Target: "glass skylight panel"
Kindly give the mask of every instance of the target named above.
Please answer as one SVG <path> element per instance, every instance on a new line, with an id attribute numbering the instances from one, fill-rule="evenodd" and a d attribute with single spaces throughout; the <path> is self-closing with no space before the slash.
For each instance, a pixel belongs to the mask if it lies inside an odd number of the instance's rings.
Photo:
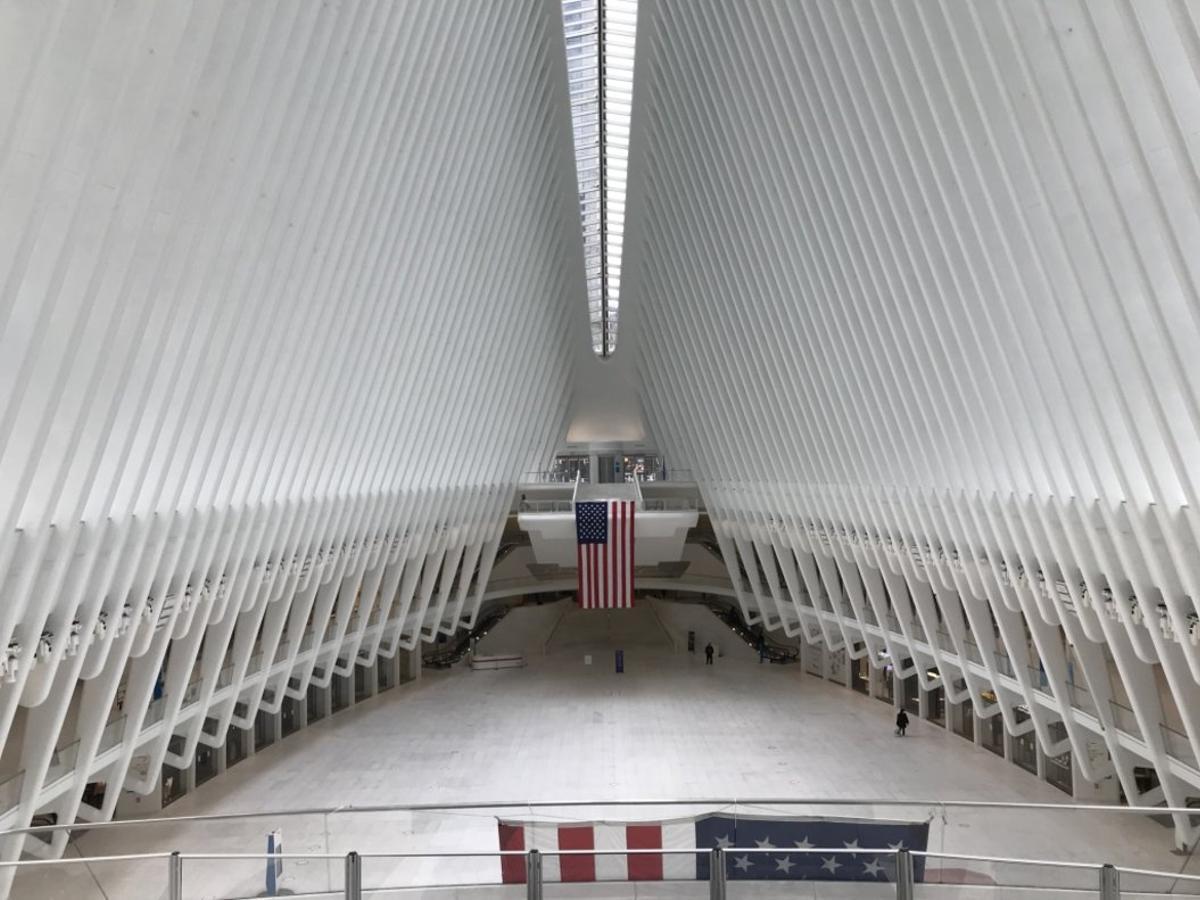
<path id="1" fill-rule="evenodd" d="M 605 358 L 613 353 L 616 347 L 632 95 L 637 8 L 637 0 L 562 0 L 584 253 L 593 350 Z"/>

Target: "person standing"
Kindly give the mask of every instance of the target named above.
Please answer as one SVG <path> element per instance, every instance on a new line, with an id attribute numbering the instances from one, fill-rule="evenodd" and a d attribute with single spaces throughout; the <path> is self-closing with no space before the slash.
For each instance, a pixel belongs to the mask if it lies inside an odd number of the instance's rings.
<path id="1" fill-rule="evenodd" d="M 714 649 L 710 641 L 705 648 L 706 665 L 713 665 Z"/>
<path id="2" fill-rule="evenodd" d="M 905 736 L 907 726 L 909 722 L 909 719 L 905 710 L 901 707 L 896 717 L 896 733 L 901 736 Z"/>

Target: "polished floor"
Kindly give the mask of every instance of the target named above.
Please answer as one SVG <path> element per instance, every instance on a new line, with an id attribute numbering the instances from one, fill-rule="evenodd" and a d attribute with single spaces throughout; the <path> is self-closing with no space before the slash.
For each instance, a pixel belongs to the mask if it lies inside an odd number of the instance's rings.
<path id="1" fill-rule="evenodd" d="M 346 807 L 387 804 L 598 801 L 600 808 L 539 810 L 537 818 L 630 820 L 689 814 L 700 807 L 663 810 L 608 806 L 618 800 L 740 798 L 743 812 L 762 811 L 754 798 L 912 800 L 904 807 L 793 807 L 794 812 L 932 819 L 931 848 L 949 853 L 1103 862 L 1178 872 L 1188 861 L 1171 854 L 1171 831 L 1137 815 L 940 809 L 933 800 L 957 798 L 1062 802 L 1067 796 L 1015 766 L 932 724 L 917 721 L 905 739 L 894 736 L 889 706 L 801 673 L 799 666 L 761 665 L 731 638 L 713 667 L 679 646 L 687 628 L 712 627 L 703 609 L 662 604 L 624 615 L 583 613 L 562 605 L 517 610 L 489 636 L 483 650 L 523 650 L 529 665 L 512 670 L 427 672 L 421 680 L 378 696 L 303 731 L 241 763 L 168 808 L 171 817 L 341 806 L 335 814 L 154 825 L 149 828 L 91 831 L 71 848 L 85 855 L 143 851 L 262 852 L 269 830 L 281 828 L 287 853 L 404 852 L 496 849 L 495 809 L 408 813 L 355 813 Z M 18 877 L 16 897 L 112 900 L 158 896 L 166 863 L 155 861 L 79 866 L 70 874 L 39 872 Z M 364 881 L 368 886 L 495 882 L 498 860 L 482 857 L 449 859 L 366 859 Z M 262 862 L 229 859 L 185 863 L 185 897 L 255 897 L 263 888 Z M 338 859 L 286 860 L 280 886 L 297 892 L 337 889 L 342 875 Z M 1001 884 L 1033 878 L 1024 866 L 944 861 Z M 624 649 L 625 672 L 614 673 L 613 650 Z"/>

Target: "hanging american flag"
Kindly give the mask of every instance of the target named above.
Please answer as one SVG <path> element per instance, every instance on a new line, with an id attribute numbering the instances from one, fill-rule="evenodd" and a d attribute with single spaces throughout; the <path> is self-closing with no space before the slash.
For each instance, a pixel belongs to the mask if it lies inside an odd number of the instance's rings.
<path id="1" fill-rule="evenodd" d="M 581 608 L 628 608 L 633 606 L 634 580 L 634 501 L 610 500 L 606 501 L 580 501 L 575 504 L 577 532 L 578 601 Z"/>
<path id="2" fill-rule="evenodd" d="M 688 848 L 726 848 L 727 879 L 736 880 L 802 880 L 886 882 L 896 880 L 895 852 L 902 849 L 924 851 L 928 846 L 929 822 L 797 817 L 788 819 L 769 817 L 718 814 L 653 822 L 620 823 L 604 822 L 571 823 L 498 820 L 500 850 L 525 851 L 535 848 L 547 853 L 542 862 L 545 881 L 657 881 L 709 879 L 709 853 L 681 853 Z M 500 858 L 503 883 L 525 883 L 525 858 L 515 855 Z M 984 874 L 956 869 L 956 883 L 987 883 Z M 914 880 L 925 881 L 925 857 L 913 857 Z M 608 851 L 639 850 L 637 854 L 593 854 L 578 851 Z M 575 853 L 557 855 L 562 849 Z"/>

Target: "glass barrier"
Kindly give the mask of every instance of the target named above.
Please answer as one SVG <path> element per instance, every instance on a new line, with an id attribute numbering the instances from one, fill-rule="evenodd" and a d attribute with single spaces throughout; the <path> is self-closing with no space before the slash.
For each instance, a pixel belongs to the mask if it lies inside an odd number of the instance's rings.
<path id="1" fill-rule="evenodd" d="M 1016 861 L 1005 858 L 927 853 L 923 855 L 923 871 L 917 881 L 915 897 L 938 897 L 938 887 L 979 886 L 982 896 L 1020 897 L 1023 892 L 1039 892 L 1042 897 L 1049 891 L 1056 895 L 1069 896 L 1070 892 L 1099 894 L 1100 866 L 1086 863 L 1044 863 L 1029 861 Z"/>
<path id="2" fill-rule="evenodd" d="M 276 855 L 185 855 L 182 861 L 182 900 L 224 900 L 230 898 L 297 895 L 314 896 L 344 896 L 344 857 L 310 856 L 289 852 L 285 843 L 283 853 Z M 129 898 L 147 895 L 129 894 Z"/>
<path id="3" fill-rule="evenodd" d="M 362 854 L 362 884 L 368 894 L 426 888 L 513 884 L 513 854 L 539 848 L 546 868 L 546 897 L 584 896 L 580 872 L 605 885 L 603 896 L 621 897 L 635 884 L 638 897 L 706 895 L 708 853 L 715 846 L 727 847 L 728 897 L 785 896 L 804 879 L 806 896 L 895 896 L 896 848 L 913 851 L 916 897 L 989 896 L 1098 896 L 1100 864 L 1122 865 L 1122 896 L 1165 894 L 1200 895 L 1200 861 L 1172 855 L 1170 832 L 1141 814 L 1063 805 L 1024 807 L 1003 804 L 762 802 L 729 803 L 512 805 L 403 810 L 366 808 L 208 818 L 170 818 L 79 827 L 64 861 L 19 865 L 13 898 L 91 897 L 124 900 L 166 896 L 156 888 L 166 879 L 166 857 L 173 849 L 183 852 L 184 898 L 255 897 L 268 891 L 268 840 L 283 845 L 275 886 L 280 893 L 342 896 L 346 853 Z M 110 857 L 134 849 L 154 857 L 81 863 L 73 856 Z"/>
<path id="4" fill-rule="evenodd" d="M 449 888 L 499 884 L 502 878 L 502 856 L 496 851 L 478 853 L 443 851 L 443 855 L 428 855 L 420 853 L 363 854 L 361 860 L 363 893 L 380 892 L 438 887 Z M 512 860 L 510 865 L 523 874 L 525 864 L 523 854 L 507 857 Z"/>
<path id="5" fill-rule="evenodd" d="M 668 898 L 711 898 L 708 876 L 698 877 L 698 855 L 687 851 L 662 852 L 644 851 L 626 852 L 601 849 L 595 853 L 582 851 L 542 854 L 543 898 L 593 898 L 597 900 L 656 900 Z M 630 880 L 631 871 L 639 875 L 638 880 Z M 700 854 L 699 859 L 707 859 L 707 854 Z"/>
<path id="6" fill-rule="evenodd" d="M 167 896 L 169 862 L 166 856 L 147 858 L 118 857 L 110 859 L 93 859 L 68 856 L 53 863 L 27 862 L 17 867 L 10 896 L 14 898 L 36 898 L 40 900 L 116 900 L 120 898 L 158 898 Z"/>
<path id="7" fill-rule="evenodd" d="M 1166 895 L 1200 896 L 1200 875 L 1176 872 L 1170 873 L 1118 867 L 1120 894 L 1122 900 L 1133 898 L 1161 897 Z"/>
<path id="8" fill-rule="evenodd" d="M 897 854 L 886 848 L 863 847 L 857 850 L 847 850 L 844 844 L 836 847 L 760 847 L 756 846 L 725 850 L 726 875 L 725 896 L 731 900 L 746 898 L 780 898 L 800 896 L 815 898 L 852 898 L 866 900 L 894 900 L 898 896 L 896 884 Z"/>

